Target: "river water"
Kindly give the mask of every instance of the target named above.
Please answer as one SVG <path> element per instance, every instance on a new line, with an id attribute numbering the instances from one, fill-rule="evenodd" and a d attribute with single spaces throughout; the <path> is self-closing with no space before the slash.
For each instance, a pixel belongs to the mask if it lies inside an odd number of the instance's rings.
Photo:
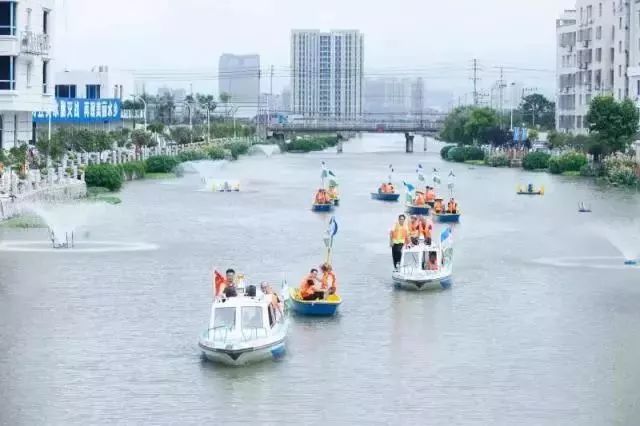
<path id="1" fill-rule="evenodd" d="M 639 249 L 639 195 L 575 179 L 441 162 L 436 144 L 429 141 L 429 151 L 404 154 L 402 135 L 366 135 L 345 145 L 345 152 L 246 158 L 218 166 L 217 176 L 242 181 L 243 193 L 218 194 L 201 191 L 199 177 L 190 173 L 175 181 L 141 181 L 128 184 L 121 194 L 124 203 L 92 218 L 88 240 L 146 243 L 157 249 L 125 252 L 0 252 L 0 424 L 224 424 L 252 422 L 270 424 L 639 424 L 640 415 L 640 270 L 622 267 L 622 257 L 607 237 Z M 211 298 L 210 269 L 233 267 L 255 280 L 296 283 L 309 268 L 321 262 L 327 217 L 309 212 L 313 190 L 320 182 L 320 161 L 325 160 L 339 177 L 343 201 L 336 214 L 340 229 L 336 239 L 334 261 L 344 300 L 339 317 L 331 319 L 293 318 L 285 359 L 237 369 L 219 367 L 201 359 L 196 340 L 207 323 Z M 443 177 L 453 168 L 463 220 L 455 230 L 454 286 L 445 292 L 405 293 L 392 289 L 388 231 L 402 206 L 373 202 L 368 195 L 386 175 L 391 162 L 397 171 L 395 180 L 414 179 L 418 161 L 428 170 L 438 166 Z M 46 240 L 46 230 L 0 230 L 0 240 Z M 545 197 L 515 196 L 516 185 L 530 182 L 546 187 Z M 576 210 L 579 201 L 590 203 L 594 213 L 580 215 Z"/>

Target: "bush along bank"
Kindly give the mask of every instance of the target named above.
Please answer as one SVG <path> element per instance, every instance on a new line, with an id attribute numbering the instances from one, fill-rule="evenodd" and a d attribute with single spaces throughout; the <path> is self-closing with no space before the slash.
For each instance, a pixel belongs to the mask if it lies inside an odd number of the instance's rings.
<path id="1" fill-rule="evenodd" d="M 102 164 L 90 165 L 85 168 L 85 181 L 88 188 L 105 188 L 114 192 L 120 190 L 124 182 L 137 179 L 142 179 L 146 177 L 164 177 L 175 172 L 178 165 L 184 162 L 209 159 L 218 160 L 229 158 L 236 160 L 248 152 L 250 145 L 244 141 L 229 141 L 223 145 L 211 144 L 200 149 L 184 151 L 175 156 L 163 155 L 152 156 L 143 161 L 136 161 L 114 165 L 110 164 Z"/>
<path id="2" fill-rule="evenodd" d="M 321 151 L 337 145 L 339 140 L 337 136 L 318 136 L 316 137 L 295 139 L 285 145 L 286 151 L 292 153 L 305 153 L 313 151 Z"/>

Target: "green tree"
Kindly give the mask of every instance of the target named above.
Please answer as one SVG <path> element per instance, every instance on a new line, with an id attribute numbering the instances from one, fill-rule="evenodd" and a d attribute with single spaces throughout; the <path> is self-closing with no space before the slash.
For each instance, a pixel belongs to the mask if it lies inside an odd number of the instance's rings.
<path id="1" fill-rule="evenodd" d="M 180 126 L 178 127 L 171 128 L 170 132 L 170 136 L 173 141 L 181 145 L 190 143 L 193 139 L 193 133 L 188 127 Z"/>
<path id="2" fill-rule="evenodd" d="M 593 99 L 590 106 L 588 114 L 585 118 L 591 133 L 595 134 L 601 145 L 598 149 L 604 154 L 626 150 L 637 131 L 639 116 L 638 111 L 632 101 L 628 99 L 618 102 L 611 96 L 598 96 Z"/>
<path id="3" fill-rule="evenodd" d="M 520 111 L 522 115 L 522 120 L 528 125 L 534 128 L 537 126 L 548 129 L 553 129 L 555 126 L 555 103 L 550 101 L 544 96 L 538 93 L 534 93 L 524 98 L 520 106 Z"/>
<path id="4" fill-rule="evenodd" d="M 464 129 L 467 141 L 484 143 L 488 142 L 488 135 L 489 131 L 498 125 L 499 119 L 495 111 L 489 108 L 473 108 L 466 123 L 465 122 Z"/>
<path id="5" fill-rule="evenodd" d="M 471 109 L 470 107 L 458 107 L 449 113 L 445 119 L 444 126 L 440 134 L 440 138 L 446 142 L 455 143 L 466 143 L 471 142 L 466 140 L 465 125 L 469 117 Z"/>
<path id="6" fill-rule="evenodd" d="M 176 107 L 173 95 L 167 93 L 157 99 L 157 112 L 158 120 L 162 123 L 166 125 L 171 125 L 173 122 L 174 115 Z"/>
<path id="7" fill-rule="evenodd" d="M 220 92 L 219 98 L 220 102 L 226 104 L 231 100 L 231 96 L 230 94 L 226 92 L 222 92 L 221 94 Z"/>
<path id="8" fill-rule="evenodd" d="M 151 133 L 140 129 L 131 132 L 131 140 L 133 144 L 137 148 L 146 147 L 155 145 L 155 142 L 152 137 Z"/>

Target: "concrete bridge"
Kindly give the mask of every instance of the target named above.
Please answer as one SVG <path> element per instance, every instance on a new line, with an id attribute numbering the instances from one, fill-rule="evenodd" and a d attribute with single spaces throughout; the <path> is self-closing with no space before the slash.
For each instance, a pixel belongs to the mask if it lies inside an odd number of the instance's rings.
<path id="1" fill-rule="evenodd" d="M 268 125 L 267 129 L 275 133 L 316 133 L 339 132 L 365 132 L 388 133 L 405 133 L 436 134 L 442 130 L 444 124 L 443 120 L 405 121 L 374 121 L 368 120 L 346 121 L 324 120 L 301 120 L 292 123 L 272 124 Z"/>

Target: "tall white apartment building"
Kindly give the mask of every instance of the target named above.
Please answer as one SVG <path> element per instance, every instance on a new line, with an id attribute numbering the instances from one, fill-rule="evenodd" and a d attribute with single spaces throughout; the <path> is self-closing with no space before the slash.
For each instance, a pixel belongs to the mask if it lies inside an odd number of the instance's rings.
<path id="1" fill-rule="evenodd" d="M 14 0 L 12 1 L 0 1 L 0 148 L 7 149 L 32 140 L 34 129 L 32 115 L 34 111 L 51 111 L 55 107 L 52 78 L 52 46 L 55 0 Z"/>
<path id="2" fill-rule="evenodd" d="M 316 30 L 293 30 L 291 36 L 291 72 L 292 108 L 294 114 L 300 114 L 311 118 L 345 120 L 358 118 L 362 114 L 364 47 L 364 37 L 358 30 L 333 30 L 327 33 Z"/>
<path id="3" fill-rule="evenodd" d="M 575 10 L 566 10 L 556 22 L 557 42 L 557 75 L 556 126 L 559 131 L 578 133 L 584 133 L 589 129 L 585 119 L 591 101 L 594 96 L 609 94 L 620 100 L 627 98 L 637 99 L 640 89 L 637 82 L 640 78 L 640 18 L 638 0 L 577 0 Z"/>

